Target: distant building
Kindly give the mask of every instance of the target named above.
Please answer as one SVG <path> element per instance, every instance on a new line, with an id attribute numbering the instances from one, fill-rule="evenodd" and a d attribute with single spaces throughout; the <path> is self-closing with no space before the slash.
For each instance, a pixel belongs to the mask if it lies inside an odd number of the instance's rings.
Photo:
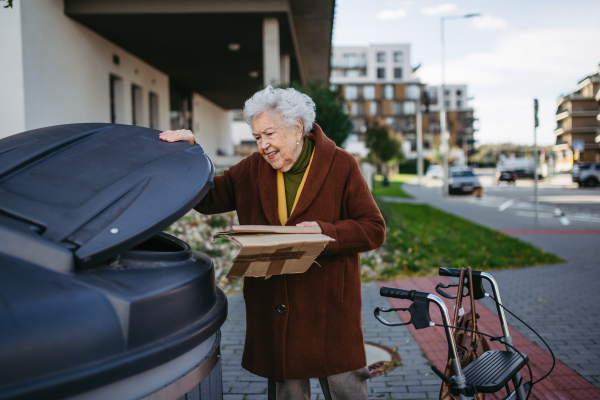
<path id="1" fill-rule="evenodd" d="M 403 149 L 408 158 L 416 158 L 416 114 L 420 91 L 428 93 L 423 100 L 422 110 L 425 111 L 427 102 L 430 114 L 423 114 L 424 150 L 425 157 L 433 158 L 440 139 L 439 113 L 441 105 L 438 101 L 442 96 L 440 87 L 427 87 L 414 76 L 410 61 L 410 44 L 397 44 L 395 45 L 372 45 L 361 47 L 334 47 L 332 52 L 330 84 L 340 87 L 346 101 L 345 105 L 353 126 L 353 136 L 348 140 L 353 152 L 360 155 L 365 154 L 363 139 L 368 126 L 377 123 L 393 130 L 398 138 L 403 141 Z M 451 149 L 449 158 L 459 164 L 463 164 L 472 148 L 473 140 L 473 110 L 467 106 L 467 85 L 446 85 L 447 114 Z"/>
<path id="2" fill-rule="evenodd" d="M 232 114 L 228 111 L 241 108 L 245 100 L 264 85 L 296 81 L 304 83 L 316 80 L 328 83 L 334 0 L 247 1 L 165 0 L 53 0 L 49 1 L 13 1 L 13 8 L 1 9 L 0 17 L 0 52 L 0 138 L 28 130 L 54 125 L 87 122 L 99 122 L 135 125 L 159 129 L 191 129 L 210 158 L 234 154 L 231 128 Z"/>
<path id="3" fill-rule="evenodd" d="M 562 96 L 558 100 L 556 116 L 557 126 L 555 131 L 556 139 L 556 144 L 553 148 L 556 158 L 556 171 L 570 170 L 575 162 L 600 162 L 600 111 L 600 73 L 595 73 L 583 79 L 579 82 L 575 92 Z M 579 149 L 583 143 L 583 152 Z"/>

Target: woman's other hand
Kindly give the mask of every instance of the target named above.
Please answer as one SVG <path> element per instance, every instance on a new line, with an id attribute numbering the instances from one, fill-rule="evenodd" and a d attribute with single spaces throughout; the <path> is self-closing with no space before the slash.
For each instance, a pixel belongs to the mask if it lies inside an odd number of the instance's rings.
<path id="1" fill-rule="evenodd" d="M 178 130 L 174 131 L 167 131 L 163 132 L 159 135 L 159 139 L 169 142 L 183 141 L 187 141 L 191 143 L 191 144 L 195 144 L 195 136 L 191 131 L 187 130 Z"/>
<path id="2" fill-rule="evenodd" d="M 304 227 L 320 227 L 318 223 L 314 221 L 305 221 L 300 223 L 299 223 L 295 226 Z"/>

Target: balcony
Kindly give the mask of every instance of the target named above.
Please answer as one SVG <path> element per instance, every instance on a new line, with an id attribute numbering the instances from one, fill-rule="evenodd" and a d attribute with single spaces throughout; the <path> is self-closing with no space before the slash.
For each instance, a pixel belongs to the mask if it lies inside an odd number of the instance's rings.
<path id="1" fill-rule="evenodd" d="M 556 121 L 560 121 L 565 119 L 568 117 L 590 117 L 597 116 L 599 112 L 598 110 L 593 110 L 573 111 L 569 112 L 571 111 L 566 110 L 556 114 Z"/>
<path id="2" fill-rule="evenodd" d="M 341 70 L 348 69 L 366 69 L 367 67 L 366 62 L 359 62 L 355 63 L 332 63 L 331 68 L 334 69 L 343 69 Z"/>

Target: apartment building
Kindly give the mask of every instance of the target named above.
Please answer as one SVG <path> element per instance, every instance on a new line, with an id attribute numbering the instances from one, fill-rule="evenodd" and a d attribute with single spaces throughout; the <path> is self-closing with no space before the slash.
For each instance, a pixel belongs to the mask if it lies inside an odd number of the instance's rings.
<path id="1" fill-rule="evenodd" d="M 432 86 L 428 87 L 415 78 L 410 61 L 410 44 L 398 44 L 396 45 L 371 45 L 363 47 L 334 47 L 332 52 L 330 83 L 341 87 L 345 100 L 346 109 L 353 124 L 353 136 L 349 139 L 353 152 L 364 153 L 356 143 L 361 143 L 368 126 L 377 123 L 381 126 L 389 127 L 403 143 L 404 154 L 409 158 L 416 158 L 416 118 L 418 102 L 421 96 L 423 116 L 423 141 L 425 158 L 434 158 L 440 139 L 440 123 L 439 117 L 441 105 L 438 101 L 442 96 L 440 87 Z M 450 158 L 457 163 L 464 164 L 473 143 L 473 110 L 467 106 L 467 85 L 447 85 L 445 91 L 448 125 L 450 133 Z"/>
<path id="2" fill-rule="evenodd" d="M 241 108 L 245 100 L 263 85 L 290 81 L 307 82 L 314 80 L 328 82 L 334 5 L 334 0 L 222 0 L 218 2 L 203 0 L 46 0 L 42 1 L 13 1 L 13 8 L 0 9 L 0 36 L 7 39 L 0 42 L 0 122 L 0 138 L 24 131 L 52 125 L 86 122 L 107 122 L 145 126 L 161 130 L 186 128 L 192 130 L 210 158 L 233 154 L 230 110 Z"/>
<path id="3" fill-rule="evenodd" d="M 440 120 L 440 112 L 442 105 L 440 99 L 444 99 L 447 116 L 447 128 L 450 134 L 449 140 L 450 150 L 450 159 L 454 159 L 457 164 L 466 164 L 470 155 L 474 154 L 474 113 L 474 109 L 468 106 L 467 85 L 463 84 L 448 84 L 444 86 L 443 92 L 441 86 L 427 86 L 425 89 L 425 95 L 423 100 L 424 106 L 430 112 L 427 114 L 429 121 L 427 130 L 424 124 L 424 146 L 428 146 L 432 143 L 439 141 Z"/>
<path id="4" fill-rule="evenodd" d="M 557 126 L 555 130 L 556 143 L 553 149 L 556 156 L 556 171 L 570 170 L 575 162 L 600 162 L 600 65 L 599 72 L 586 77 L 579 82 L 575 91 L 567 95 L 561 96 L 558 100 L 556 116 Z"/>

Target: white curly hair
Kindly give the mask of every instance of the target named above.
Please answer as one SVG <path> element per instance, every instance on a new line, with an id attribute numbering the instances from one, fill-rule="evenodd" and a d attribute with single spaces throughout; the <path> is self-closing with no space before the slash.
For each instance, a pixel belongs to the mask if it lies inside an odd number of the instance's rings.
<path id="1" fill-rule="evenodd" d="M 297 125 L 299 119 L 302 123 L 303 129 L 302 135 L 305 136 L 311 131 L 316 115 L 314 101 L 308 96 L 292 88 L 282 89 L 279 88 L 275 89 L 270 85 L 264 89 L 257 92 L 249 99 L 245 103 L 243 113 L 245 121 L 250 125 L 252 125 L 253 120 L 265 111 L 273 111 L 279 114 L 283 119 L 286 127 L 291 128 Z"/>

